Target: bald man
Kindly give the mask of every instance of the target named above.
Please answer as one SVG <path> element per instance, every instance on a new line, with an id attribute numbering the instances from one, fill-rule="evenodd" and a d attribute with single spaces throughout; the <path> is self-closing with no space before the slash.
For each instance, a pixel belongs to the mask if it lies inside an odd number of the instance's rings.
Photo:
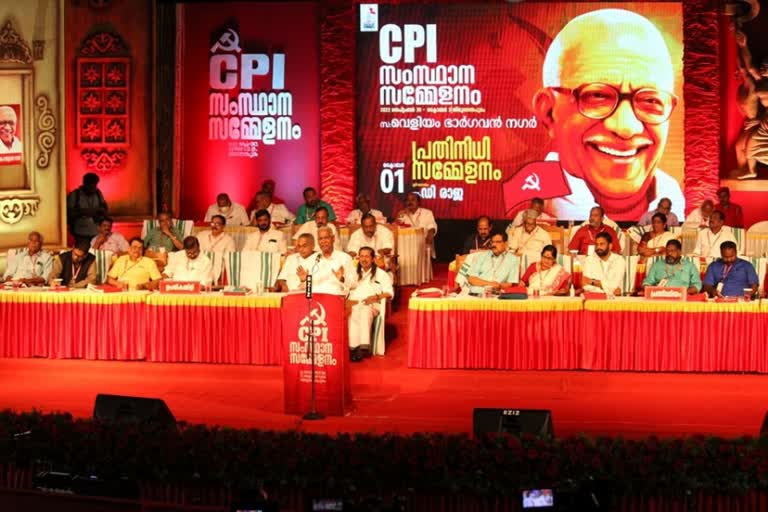
<path id="1" fill-rule="evenodd" d="M 16 135 L 16 129 L 18 120 L 15 110 L 11 107 L 3 104 L 0 108 L 0 154 L 9 154 L 22 153 L 22 144 Z"/>
<path id="2" fill-rule="evenodd" d="M 677 103 L 674 92 L 674 73 L 669 51 L 659 30 L 647 19 L 636 13 L 619 9 L 601 9 L 575 17 L 557 35 L 548 49 L 543 66 L 543 86 L 533 98 L 534 113 L 551 136 L 554 150 L 546 159 L 560 162 L 563 180 L 570 190 L 570 194 L 551 199 L 546 207 L 559 219 L 585 220 L 593 203 L 602 205 L 607 216 L 619 220 L 637 219 L 647 210 L 656 208 L 663 195 L 671 200 L 676 214 L 682 218 L 685 202 L 678 182 L 657 167 L 667 141 L 670 116 Z"/>

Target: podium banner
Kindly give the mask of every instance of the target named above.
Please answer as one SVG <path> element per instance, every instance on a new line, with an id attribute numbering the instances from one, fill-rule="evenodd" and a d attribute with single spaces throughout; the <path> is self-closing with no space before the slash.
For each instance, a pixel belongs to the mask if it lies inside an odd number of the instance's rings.
<path id="1" fill-rule="evenodd" d="M 310 305 L 303 294 L 284 296 L 282 306 L 284 364 L 284 397 L 286 414 L 303 414 L 309 411 L 311 406 L 311 371 L 310 333 L 314 333 L 316 408 L 321 414 L 340 416 L 344 414 L 351 401 L 349 380 L 347 328 L 344 297 L 325 294 L 315 294 Z"/>

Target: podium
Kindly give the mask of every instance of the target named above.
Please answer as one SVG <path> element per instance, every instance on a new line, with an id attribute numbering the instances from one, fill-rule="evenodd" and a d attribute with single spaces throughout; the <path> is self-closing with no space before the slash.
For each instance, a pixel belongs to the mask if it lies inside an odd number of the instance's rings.
<path id="1" fill-rule="evenodd" d="M 345 300 L 343 296 L 316 293 L 309 304 L 302 292 L 283 297 L 282 309 L 284 401 L 286 414 L 302 415 L 311 409 L 311 369 L 310 334 L 314 332 L 316 409 L 322 414 L 328 416 L 343 416 L 352 403 L 349 370 L 349 354 L 347 334 L 347 318 L 345 312 Z"/>

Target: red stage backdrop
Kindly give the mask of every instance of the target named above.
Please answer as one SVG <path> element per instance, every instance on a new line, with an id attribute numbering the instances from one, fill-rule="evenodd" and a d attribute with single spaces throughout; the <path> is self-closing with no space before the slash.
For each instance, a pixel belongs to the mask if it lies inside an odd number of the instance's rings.
<path id="1" fill-rule="evenodd" d="M 473 218 L 485 213 L 497 218 L 511 216 L 535 196 L 551 199 L 549 207 L 561 218 L 586 218 L 559 197 L 577 194 L 577 203 L 612 205 L 607 213 L 615 220 L 636 220 L 653 197 L 670 196 L 679 215 L 685 207 L 682 186 L 684 179 L 682 44 L 682 4 L 648 2 L 603 4 L 574 2 L 453 5 L 402 5 L 362 4 L 357 15 L 357 138 L 358 190 L 372 194 L 373 204 L 392 215 L 399 207 L 399 195 L 415 189 L 439 218 Z M 647 63 L 610 64 L 609 75 L 626 75 L 632 90 L 653 87 L 676 95 L 676 104 L 669 119 L 657 128 L 644 127 L 630 137 L 618 137 L 596 127 L 601 121 L 579 130 L 566 120 L 549 131 L 538 117 L 532 101 L 543 85 L 545 56 L 555 36 L 575 17 L 609 7 L 637 14 L 626 23 L 633 29 L 640 25 L 639 34 L 611 39 L 606 60 L 615 63 L 628 53 L 655 55 L 670 72 L 648 65 L 644 83 L 625 69 L 638 69 Z M 600 66 L 583 55 L 607 41 L 599 21 L 583 23 L 575 32 L 581 48 L 561 60 L 561 87 L 577 88 L 579 84 L 565 84 L 567 76 Z M 636 110 L 659 100 L 655 97 L 635 99 Z M 575 184 L 563 171 L 584 179 Z M 649 36 L 649 31 L 657 32 L 663 43 Z M 560 153 L 560 161 L 542 163 Z M 666 72 L 670 80 L 656 79 Z"/>
<path id="2" fill-rule="evenodd" d="M 309 2 L 271 3 L 233 3 L 189 3 L 180 5 L 178 49 L 179 81 L 177 88 L 177 148 L 180 182 L 180 214 L 182 218 L 201 219 L 218 192 L 227 192 L 234 201 L 247 205 L 264 179 L 273 178 L 277 183 L 276 195 L 284 198 L 292 210 L 302 202 L 301 192 L 305 186 L 319 186 L 319 87 L 318 6 Z"/>

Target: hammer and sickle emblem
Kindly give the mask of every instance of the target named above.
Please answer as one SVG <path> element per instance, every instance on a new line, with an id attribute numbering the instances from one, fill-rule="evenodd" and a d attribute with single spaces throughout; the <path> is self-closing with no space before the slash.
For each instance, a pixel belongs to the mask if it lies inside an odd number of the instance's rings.
<path id="1" fill-rule="evenodd" d="M 228 52 L 232 51 L 241 52 L 241 48 L 239 46 L 239 35 L 232 29 L 228 29 L 223 33 L 222 33 L 219 39 L 210 50 L 211 53 L 215 53 L 218 51 L 223 51 Z"/>
<path id="2" fill-rule="evenodd" d="M 521 189 L 524 190 L 532 190 L 541 191 L 540 181 L 539 174 L 533 173 L 525 178 L 525 181 Z"/>

